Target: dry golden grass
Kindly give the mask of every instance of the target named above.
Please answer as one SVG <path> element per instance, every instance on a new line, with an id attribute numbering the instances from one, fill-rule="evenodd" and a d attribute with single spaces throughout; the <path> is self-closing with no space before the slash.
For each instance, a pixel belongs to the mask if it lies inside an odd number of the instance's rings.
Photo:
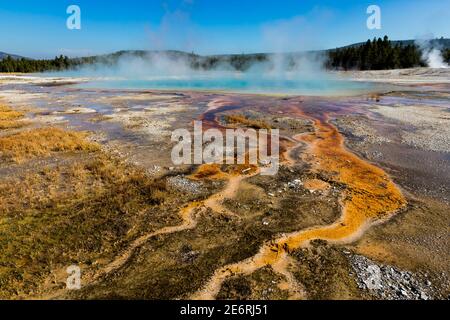
<path id="1" fill-rule="evenodd" d="M 249 119 L 243 115 L 238 114 L 236 115 L 226 115 L 224 120 L 228 123 L 237 124 L 241 124 L 247 127 L 255 129 L 265 129 L 270 130 L 271 126 L 267 123 L 265 121 L 259 120 L 255 120 Z"/>
<path id="2" fill-rule="evenodd" d="M 12 109 L 6 106 L 4 106 L 0 105 L 0 121 L 3 120 L 13 120 L 17 119 L 22 118 L 24 114 L 21 112 L 12 110 Z"/>
<path id="3" fill-rule="evenodd" d="M 22 121 L 18 121 L 20 120 L 24 117 L 24 113 L 23 112 L 15 111 L 10 108 L 6 106 L 0 105 L 0 130 L 11 129 L 16 128 L 20 128 L 26 125 L 27 123 Z"/>
<path id="4" fill-rule="evenodd" d="M 107 261 L 111 259 L 130 242 L 139 230 L 139 226 L 148 227 L 149 222 L 157 225 L 156 220 L 152 222 L 149 218 L 159 219 L 156 208 L 168 198 L 165 182 L 152 180 L 144 171 L 130 166 L 119 160 L 100 153 L 95 153 L 87 158 L 79 159 L 68 165 L 46 167 L 17 177 L 0 180 L 0 299 L 22 297 L 38 292 L 49 275 L 50 270 L 64 269 L 71 264 L 91 265 L 97 261 Z M 148 218 L 143 212 L 153 212 Z"/>
<path id="5" fill-rule="evenodd" d="M 43 167 L 30 168 L 25 174 L 15 171 L 11 176 L 0 179 L 0 299 L 5 298 L 24 297 L 39 289 L 48 279 L 50 270 L 58 270 L 74 263 L 89 265 L 96 261 L 108 261 L 140 232 L 139 226 L 148 226 L 149 220 L 145 217 L 151 208 L 156 208 L 168 198 L 165 183 L 148 177 L 144 171 L 109 156 L 101 152 L 100 146 L 86 140 L 87 133 L 66 131 L 58 128 L 40 128 L 21 132 L 0 137 L 0 160 L 20 162 L 34 158 L 42 158 L 51 155 L 58 159 L 64 151 L 64 161 L 57 165 L 50 157 Z M 2 119 L 15 119 L 21 116 L 2 106 Z M 160 217 L 155 217 L 154 225 L 158 225 Z"/>
<path id="6" fill-rule="evenodd" d="M 19 178 L 6 179 L 0 183 L 0 211 L 4 214 L 17 214 L 24 215 L 38 209 L 54 207 L 73 200 L 77 202 L 97 197 L 109 192 L 113 186 L 131 185 L 138 186 L 140 190 L 151 196 L 145 201 L 155 203 L 162 203 L 166 195 L 161 191 L 166 189 L 164 184 L 156 184 L 140 170 L 129 166 L 118 160 L 100 153 L 88 160 L 80 160 L 68 166 L 45 167 L 37 172 L 33 172 Z"/>
<path id="7" fill-rule="evenodd" d="M 220 165 L 216 164 L 204 164 L 200 166 L 199 167 L 195 173 L 191 176 L 192 179 L 197 180 L 207 179 L 214 180 L 219 180 L 226 179 L 226 175 L 222 172 Z"/>
<path id="8" fill-rule="evenodd" d="M 48 156 L 53 152 L 87 151 L 87 152 L 99 150 L 99 146 L 94 143 L 86 141 L 87 134 L 83 132 L 73 132 L 67 131 L 57 128 L 43 128 L 25 131 L 0 138 L 0 159 L 8 161 L 13 161 L 19 163 L 32 158 L 43 156 Z"/>
<path id="9" fill-rule="evenodd" d="M 330 184 L 324 181 L 317 179 L 309 179 L 305 181 L 304 182 L 304 187 L 309 190 L 312 191 L 318 191 L 316 190 L 324 191 L 329 189 L 330 188 Z"/>

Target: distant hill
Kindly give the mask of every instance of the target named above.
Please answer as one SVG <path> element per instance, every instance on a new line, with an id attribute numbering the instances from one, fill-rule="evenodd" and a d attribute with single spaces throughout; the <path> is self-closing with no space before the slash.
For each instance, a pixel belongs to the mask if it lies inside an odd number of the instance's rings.
<path id="1" fill-rule="evenodd" d="M 171 61 L 177 62 L 178 61 L 185 62 L 193 68 L 209 70 L 224 64 L 228 64 L 237 70 L 245 70 L 251 66 L 254 63 L 267 61 L 270 57 L 270 54 L 239 54 L 217 55 L 202 56 L 197 54 L 180 51 L 171 50 L 159 51 L 131 50 L 127 51 L 119 51 L 114 53 L 103 55 L 70 59 L 71 65 L 76 67 L 88 64 L 97 64 L 110 66 L 116 64 L 120 59 L 133 58 L 142 58 L 147 60 L 151 60 L 155 58 L 162 57 Z"/>
<path id="2" fill-rule="evenodd" d="M 18 59 L 24 58 L 24 57 L 12 54 L 4 53 L 5 52 L 0 52 L 0 60 L 2 60 L 8 57 L 8 56 L 12 56 L 10 57 L 17 60 Z"/>

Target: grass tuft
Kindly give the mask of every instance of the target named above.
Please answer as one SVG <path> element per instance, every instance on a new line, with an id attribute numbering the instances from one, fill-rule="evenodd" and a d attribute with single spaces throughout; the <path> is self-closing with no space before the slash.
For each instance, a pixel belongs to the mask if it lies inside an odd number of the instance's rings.
<path id="1" fill-rule="evenodd" d="M 44 128 L 25 131 L 0 138 L 0 160 L 9 161 L 20 163 L 33 158 L 48 156 L 53 152 L 66 152 L 85 151 L 90 152 L 99 150 L 99 145 L 85 140 L 87 133 L 81 132 L 71 132 L 56 128 Z"/>
<path id="2" fill-rule="evenodd" d="M 21 128 L 27 124 L 26 122 L 20 121 L 24 116 L 24 112 L 15 111 L 10 108 L 6 106 L 0 105 L 0 130 L 11 129 Z"/>

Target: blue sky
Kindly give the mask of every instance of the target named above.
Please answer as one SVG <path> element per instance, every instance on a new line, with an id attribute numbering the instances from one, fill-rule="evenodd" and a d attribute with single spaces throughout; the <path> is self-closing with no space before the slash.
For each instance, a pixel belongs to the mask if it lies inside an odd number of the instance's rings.
<path id="1" fill-rule="evenodd" d="M 348 44 L 387 34 L 391 39 L 413 39 L 427 35 L 450 37 L 450 0 L 348 0 L 344 1 L 328 0 L 319 1 L 303 0 L 151 0 L 144 1 L 130 0 L 125 1 L 87 0 L 0 0 L 0 51 L 32 57 L 49 57 L 59 54 L 78 56 L 111 52 L 124 49 L 173 49 L 191 51 L 202 54 L 223 53 L 238 53 L 324 49 Z M 369 30 L 366 26 L 366 8 L 373 3 L 381 7 L 382 13 L 382 30 Z M 66 8 L 73 3 L 81 8 L 82 30 L 68 30 L 66 26 Z"/>

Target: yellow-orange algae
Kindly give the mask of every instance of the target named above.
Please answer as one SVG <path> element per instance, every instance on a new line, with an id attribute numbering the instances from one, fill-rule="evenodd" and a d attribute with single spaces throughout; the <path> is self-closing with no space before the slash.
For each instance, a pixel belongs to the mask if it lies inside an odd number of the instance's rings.
<path id="1" fill-rule="evenodd" d="M 293 233 L 263 246 L 257 255 L 246 260 L 232 265 L 226 266 L 216 271 L 214 275 L 204 288 L 193 296 L 194 299 L 212 299 L 217 295 L 223 282 L 226 278 L 238 273 L 249 274 L 267 265 L 280 265 L 280 261 L 288 259 L 288 253 L 292 250 L 308 244 L 310 240 L 321 239 L 333 242 L 347 242 L 353 240 L 369 226 L 373 223 L 387 218 L 406 205 L 406 201 L 400 191 L 383 170 L 371 164 L 364 161 L 344 148 L 344 138 L 339 134 L 337 129 L 327 122 L 315 119 L 314 124 L 316 129 L 315 133 L 299 136 L 300 141 L 306 142 L 309 147 L 307 154 L 315 158 L 314 169 L 327 173 L 337 182 L 345 185 L 346 189 L 342 200 L 342 216 L 340 220 L 329 226 L 313 228 Z"/>

